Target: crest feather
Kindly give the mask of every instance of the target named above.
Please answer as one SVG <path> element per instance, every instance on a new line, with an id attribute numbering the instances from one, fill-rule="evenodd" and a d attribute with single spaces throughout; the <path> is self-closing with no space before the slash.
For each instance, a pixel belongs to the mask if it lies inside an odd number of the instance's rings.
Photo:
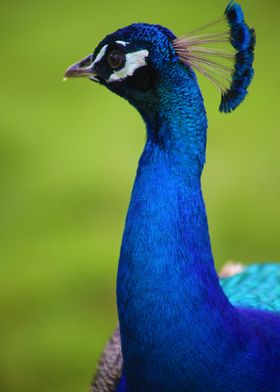
<path id="1" fill-rule="evenodd" d="M 219 110 L 226 113 L 234 110 L 245 98 L 254 73 L 253 67 L 254 55 L 254 50 L 256 41 L 254 29 L 250 29 L 244 20 L 244 15 L 241 6 L 232 0 L 228 5 L 222 18 L 198 29 L 184 36 L 174 39 L 172 43 L 176 53 L 181 61 L 196 71 L 201 73 L 217 86 L 221 93 L 221 102 Z M 227 31 L 220 33 L 200 34 L 202 31 L 219 24 L 225 20 L 227 23 Z M 213 47 L 209 45 L 222 45 L 222 47 Z M 228 43 L 228 49 L 224 48 Z"/>

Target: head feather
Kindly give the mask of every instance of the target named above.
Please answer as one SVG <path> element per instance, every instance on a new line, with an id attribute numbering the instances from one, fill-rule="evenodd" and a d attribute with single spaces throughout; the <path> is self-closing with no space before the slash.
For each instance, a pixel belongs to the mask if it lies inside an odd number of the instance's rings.
<path id="1" fill-rule="evenodd" d="M 244 15 L 241 6 L 233 1 L 231 1 L 225 10 L 224 17 L 207 25 L 197 29 L 184 36 L 174 39 L 172 43 L 176 53 L 181 61 L 188 66 L 201 73 L 214 83 L 220 91 L 222 96 L 219 110 L 226 113 L 232 111 L 243 101 L 247 94 L 247 90 L 253 77 L 254 72 L 252 67 L 254 59 L 255 37 L 254 29 L 250 29 L 244 21 Z M 227 21 L 227 30 L 221 33 L 201 34 L 196 34 L 206 29 L 217 25 L 224 21 Z M 213 47 L 210 45 L 222 45 L 222 48 Z M 229 49 L 223 48 L 227 43 Z"/>

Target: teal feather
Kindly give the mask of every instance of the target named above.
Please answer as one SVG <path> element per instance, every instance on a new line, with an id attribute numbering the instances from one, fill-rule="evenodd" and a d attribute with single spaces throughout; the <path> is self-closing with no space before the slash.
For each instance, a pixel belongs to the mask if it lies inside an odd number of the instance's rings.
<path id="1" fill-rule="evenodd" d="M 270 264 L 264 263 L 266 264 L 253 265 L 249 266 L 242 272 L 227 278 L 221 278 L 220 281 L 222 288 L 232 304 L 236 306 L 248 307 L 253 308 L 271 311 L 280 311 L 280 264 Z"/>

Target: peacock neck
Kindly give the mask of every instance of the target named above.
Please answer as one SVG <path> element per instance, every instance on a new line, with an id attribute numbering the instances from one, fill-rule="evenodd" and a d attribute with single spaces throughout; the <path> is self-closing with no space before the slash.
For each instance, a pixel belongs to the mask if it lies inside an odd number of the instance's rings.
<path id="1" fill-rule="evenodd" d="M 229 314 L 234 311 L 220 287 L 214 265 L 209 237 L 207 220 L 200 179 L 204 161 L 206 134 L 206 118 L 200 93 L 196 89 L 191 105 L 186 105 L 189 85 L 180 95 L 174 90 L 168 93 L 168 100 L 160 99 L 161 104 L 155 122 L 146 119 L 148 138 L 140 160 L 126 221 L 119 264 L 117 286 L 117 299 L 125 370 L 128 381 L 133 387 L 133 391 L 137 391 L 136 380 L 140 381 L 139 390 L 149 391 L 154 382 L 153 392 L 160 386 L 160 391 L 171 390 L 176 391 L 176 383 L 181 383 L 181 377 L 185 378 L 186 366 L 191 363 L 191 369 L 197 369 L 195 361 L 201 361 L 202 352 L 198 350 L 200 339 L 206 340 L 218 328 L 223 329 L 222 315 L 226 310 Z M 176 379 L 173 375 L 175 363 L 180 367 L 181 359 L 184 364 Z M 189 363 L 182 359 L 187 356 L 192 358 Z M 169 385 L 167 380 L 173 380 L 174 385 Z M 175 95 L 177 106 L 174 113 Z"/>
<path id="2" fill-rule="evenodd" d="M 202 96 L 194 73 L 191 69 L 176 63 L 172 66 L 169 64 L 162 68 L 159 76 L 155 93 L 156 97 L 150 105 L 145 102 L 144 107 L 140 111 L 146 124 L 148 142 L 146 150 L 150 147 L 156 146 L 168 155 L 172 171 L 177 173 L 180 177 L 184 177 L 190 183 L 195 183 L 196 187 L 200 187 L 200 181 L 201 175 L 205 161 L 205 157 L 207 133 L 207 120 Z"/>

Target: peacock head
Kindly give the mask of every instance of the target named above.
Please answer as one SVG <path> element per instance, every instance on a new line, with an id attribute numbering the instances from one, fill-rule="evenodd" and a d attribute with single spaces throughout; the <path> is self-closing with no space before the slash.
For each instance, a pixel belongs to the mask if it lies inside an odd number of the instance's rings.
<path id="1" fill-rule="evenodd" d="M 254 30 L 249 28 L 245 22 L 241 6 L 231 1 L 227 7 L 224 15 L 218 22 L 227 21 L 227 32 L 200 35 L 199 29 L 192 33 L 178 38 L 168 29 L 159 25 L 139 23 L 120 29 L 104 38 L 93 53 L 68 68 L 65 74 L 65 78 L 74 77 L 84 77 L 99 83 L 128 100 L 142 113 L 152 112 L 158 102 L 160 92 L 169 86 L 163 83 L 173 76 L 173 84 L 179 85 L 183 74 L 192 81 L 191 88 L 196 85 L 196 79 L 193 71 L 200 72 L 212 81 L 220 89 L 222 96 L 220 111 L 229 112 L 235 109 L 244 99 L 253 75 L 253 54 L 255 43 Z M 231 52 L 208 46 L 212 44 L 227 43 L 232 48 Z M 220 59 L 225 60 L 229 64 L 220 63 Z"/>
<path id="2" fill-rule="evenodd" d="M 68 68 L 64 77 L 86 77 L 105 86 L 112 91 L 123 97 L 135 106 L 141 111 L 151 111 L 151 107 L 156 104 L 157 96 L 157 90 L 164 72 L 164 68 L 167 68 L 178 59 L 174 48 L 172 42 L 175 38 L 174 34 L 164 27 L 157 25 L 137 23 L 118 30 L 104 38 L 91 55 Z"/>

